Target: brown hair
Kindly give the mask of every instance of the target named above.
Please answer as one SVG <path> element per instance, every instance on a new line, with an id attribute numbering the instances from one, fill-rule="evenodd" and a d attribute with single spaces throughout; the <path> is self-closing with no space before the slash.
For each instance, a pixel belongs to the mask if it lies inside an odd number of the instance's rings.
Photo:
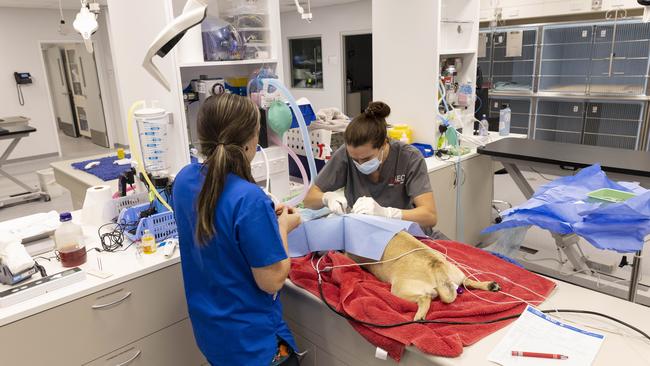
<path id="1" fill-rule="evenodd" d="M 371 143 L 373 148 L 378 149 L 383 145 L 387 138 L 387 123 L 385 119 L 390 115 L 390 107 L 386 104 L 379 101 L 369 103 L 365 111 L 354 118 L 347 127 L 344 134 L 345 144 L 356 147 Z"/>
<path id="2" fill-rule="evenodd" d="M 198 221 L 196 232 L 199 245 L 204 245 L 216 235 L 214 220 L 215 210 L 219 197 L 223 190 L 228 173 L 232 173 L 253 183 L 250 163 L 245 153 L 244 145 L 251 140 L 258 131 L 260 117 L 258 108 L 250 99 L 231 94 L 219 94 L 207 98 L 199 110 L 197 122 L 197 127 L 201 153 L 206 157 L 204 164 L 205 180 L 198 198 Z"/>

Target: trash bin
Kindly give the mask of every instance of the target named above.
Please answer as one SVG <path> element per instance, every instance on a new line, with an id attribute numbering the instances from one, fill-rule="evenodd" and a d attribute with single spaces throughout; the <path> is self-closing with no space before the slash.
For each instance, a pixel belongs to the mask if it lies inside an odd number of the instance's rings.
<path id="1" fill-rule="evenodd" d="M 38 170 L 37 172 L 40 187 L 41 191 L 47 193 L 52 198 L 59 197 L 63 195 L 63 187 L 58 184 L 55 179 L 53 169 L 49 168 L 49 169 Z"/>

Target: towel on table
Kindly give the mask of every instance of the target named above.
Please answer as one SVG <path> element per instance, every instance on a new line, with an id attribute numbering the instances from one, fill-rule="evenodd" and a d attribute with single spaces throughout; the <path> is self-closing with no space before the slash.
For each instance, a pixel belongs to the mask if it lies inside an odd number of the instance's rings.
<path id="1" fill-rule="evenodd" d="M 118 160 L 117 156 L 111 156 L 98 159 L 88 160 L 71 164 L 73 168 L 80 170 L 93 175 L 104 181 L 108 181 L 116 179 L 123 173 L 131 169 L 131 165 L 117 165 L 112 163 Z M 86 164 L 99 160 L 100 164 L 89 169 L 85 169 Z M 130 158 L 130 154 L 126 154 L 126 158 Z"/>
<path id="2" fill-rule="evenodd" d="M 344 132 L 346 128 L 350 121 L 350 118 L 344 114 L 337 108 L 325 108 L 319 110 L 316 114 L 316 120 L 312 121 L 309 127 L 310 130 L 323 129 L 328 130 L 334 132 Z"/>
<path id="3" fill-rule="evenodd" d="M 390 293 L 390 285 L 377 280 L 373 275 L 357 266 L 352 266 L 323 273 L 323 290 L 328 303 L 340 311 L 360 320 L 382 324 L 398 323 L 412 320 L 417 310 L 417 304 L 398 298 Z M 406 346 L 413 345 L 425 353 L 448 357 L 455 357 L 461 354 L 464 346 L 470 345 L 507 325 L 511 320 L 484 325 L 414 324 L 393 328 L 374 328 L 349 322 L 370 343 L 387 351 L 391 358 L 399 361 Z M 542 296 L 548 296 L 555 287 L 555 283 L 500 259 L 488 252 L 457 242 L 419 239 L 424 243 L 454 259 L 459 263 L 468 265 L 479 271 L 496 273 L 524 286 Z M 465 291 L 451 304 L 444 304 L 438 299 L 433 300 L 426 319 L 435 319 L 470 322 L 475 321 L 485 321 L 522 313 L 527 304 L 492 304 L 480 299 Z M 319 297 L 317 276 L 308 256 L 292 259 L 290 278 L 295 284 Z M 542 299 L 529 291 L 490 274 L 477 274 L 478 280 L 496 280 L 504 291 L 538 305 Z M 342 253 L 330 252 L 321 262 L 321 267 L 354 263 Z M 504 294 L 475 290 L 469 290 L 483 298 L 498 302 L 510 302 L 514 299 Z"/>

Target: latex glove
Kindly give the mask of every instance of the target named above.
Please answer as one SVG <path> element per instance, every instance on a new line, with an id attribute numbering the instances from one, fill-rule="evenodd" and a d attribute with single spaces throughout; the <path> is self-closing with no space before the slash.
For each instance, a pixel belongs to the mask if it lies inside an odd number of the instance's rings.
<path id="1" fill-rule="evenodd" d="M 402 210 L 396 208 L 388 207 L 383 207 L 376 202 L 373 198 L 364 196 L 358 199 L 354 205 L 352 209 L 352 213 L 357 214 L 361 214 L 379 216 L 389 218 L 398 219 L 402 220 Z"/>
<path id="2" fill-rule="evenodd" d="M 326 192 L 323 194 L 322 201 L 323 205 L 329 208 L 330 211 L 338 215 L 342 215 L 346 214 L 347 209 L 348 205 L 347 201 L 344 195 L 336 192 Z"/>

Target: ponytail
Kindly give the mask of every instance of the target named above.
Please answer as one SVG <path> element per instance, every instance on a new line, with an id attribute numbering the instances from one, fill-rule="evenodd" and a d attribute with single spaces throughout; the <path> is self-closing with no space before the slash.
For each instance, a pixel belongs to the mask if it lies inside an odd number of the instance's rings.
<path id="1" fill-rule="evenodd" d="M 198 220 L 196 231 L 197 242 L 202 246 L 207 244 L 217 233 L 214 225 L 215 217 L 215 211 L 219 198 L 223 191 L 228 174 L 232 173 L 250 182 L 254 182 L 251 171 L 250 162 L 247 157 L 244 145 L 253 138 L 259 127 L 259 111 L 250 99 L 228 94 L 223 94 L 206 99 L 200 110 L 198 118 L 198 132 L 201 143 L 201 151 L 206 158 L 203 167 L 205 179 L 197 201 Z"/>

